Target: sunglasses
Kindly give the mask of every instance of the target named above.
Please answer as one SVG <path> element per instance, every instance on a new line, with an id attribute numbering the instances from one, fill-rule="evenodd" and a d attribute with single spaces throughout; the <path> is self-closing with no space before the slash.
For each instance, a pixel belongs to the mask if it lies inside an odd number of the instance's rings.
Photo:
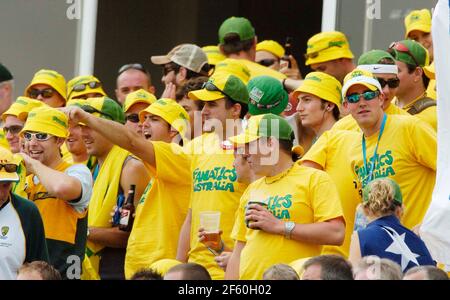
<path id="1" fill-rule="evenodd" d="M 179 70 L 181 66 L 180 66 L 177 64 L 172 62 L 172 63 L 165 64 L 163 67 L 163 75 L 166 76 L 171 72 L 174 71 L 176 73 L 178 73 Z"/>
<path id="2" fill-rule="evenodd" d="M 341 48 L 343 46 L 340 44 L 336 44 L 332 43 L 332 44 L 324 48 L 308 54 L 304 54 L 306 60 L 310 58 L 315 58 L 319 56 L 320 52 L 333 47 L 337 47 Z"/>
<path id="3" fill-rule="evenodd" d="M 14 164 L 10 164 L 6 163 L 8 164 L 0 164 L 0 170 L 3 169 L 8 173 L 13 173 L 17 171 L 18 167 L 18 166 Z"/>
<path id="4" fill-rule="evenodd" d="M 50 98 L 54 95 L 55 91 L 55 90 L 51 88 L 47 88 L 47 89 L 40 90 L 36 89 L 30 89 L 28 92 L 28 96 L 31 98 L 36 99 L 40 96 L 38 95 L 42 95 L 43 98 Z"/>
<path id="5" fill-rule="evenodd" d="M 111 115 L 105 112 L 100 111 L 97 109 L 89 105 L 82 105 L 81 108 L 82 109 L 86 112 L 91 113 L 89 114 L 95 113 L 99 113 L 99 114 L 107 117 L 111 120 L 116 120 Z"/>
<path id="6" fill-rule="evenodd" d="M 268 67 L 273 65 L 277 60 L 275 59 L 263 59 L 257 62 L 257 63 L 264 66 Z"/>
<path id="7" fill-rule="evenodd" d="M 126 64 L 119 68 L 118 75 L 119 75 L 124 72 L 130 69 L 133 69 L 138 70 L 144 73 L 148 74 L 147 70 L 146 70 L 142 64 L 138 63 L 134 63 L 132 64 Z"/>
<path id="8" fill-rule="evenodd" d="M 410 51 L 407 46 L 399 42 L 393 42 L 389 47 L 388 52 L 391 54 L 397 59 L 397 56 L 394 50 L 404 53 L 408 54 L 413 60 L 415 63 L 416 67 L 420 66 L 420 65 L 415 57 Z"/>
<path id="9" fill-rule="evenodd" d="M 378 82 L 379 81 L 381 88 L 384 88 L 387 84 L 389 88 L 395 88 L 399 87 L 400 81 L 400 79 L 396 78 L 391 79 L 387 80 L 381 78 L 377 78 Z"/>
<path id="10" fill-rule="evenodd" d="M 28 132 L 24 132 L 23 136 L 26 141 L 31 141 L 33 137 L 38 141 L 45 141 L 49 140 L 52 136 L 52 135 L 45 133 L 39 133 L 41 132 L 34 133 Z"/>
<path id="11" fill-rule="evenodd" d="M 5 127 L 4 126 L 3 130 L 5 134 L 5 136 L 8 132 L 12 134 L 12 135 L 16 135 L 16 134 L 20 133 L 20 132 L 23 128 L 23 126 L 17 125 L 11 125 L 13 126 Z"/>
<path id="12" fill-rule="evenodd" d="M 220 89 L 216 86 L 210 81 L 208 81 L 203 84 L 202 89 L 206 89 L 208 91 L 215 92 L 219 92 L 226 96 L 227 97 L 232 100 L 236 101 L 238 100 L 235 100 L 230 96 L 222 90 Z"/>
<path id="13" fill-rule="evenodd" d="M 93 89 L 101 87 L 103 85 L 99 82 L 95 81 L 91 81 L 91 82 L 75 85 L 72 89 L 72 92 L 81 92 L 87 89 L 88 86 L 91 89 Z"/>
<path id="14" fill-rule="evenodd" d="M 364 99 L 369 101 L 374 99 L 379 95 L 379 91 L 366 91 L 365 93 L 359 94 L 355 93 L 347 96 L 346 99 L 349 103 L 357 103 L 360 101 L 360 97 L 363 96 Z"/>
<path id="15" fill-rule="evenodd" d="M 126 116 L 126 120 L 131 122 L 134 123 L 139 123 L 139 115 L 135 113 L 131 113 L 133 114 L 130 114 Z"/>

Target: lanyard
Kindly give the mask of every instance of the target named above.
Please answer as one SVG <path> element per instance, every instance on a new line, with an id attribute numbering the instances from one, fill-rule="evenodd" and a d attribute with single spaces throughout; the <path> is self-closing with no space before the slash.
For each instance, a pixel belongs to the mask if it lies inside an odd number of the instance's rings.
<path id="1" fill-rule="evenodd" d="M 372 179 L 375 163 L 379 142 L 383 133 L 387 118 L 387 114 L 384 114 L 379 133 L 373 156 L 372 165 L 371 163 L 370 174 L 369 172 L 366 155 L 366 143 L 365 138 L 363 133 L 362 141 L 362 145 L 363 157 L 365 171 L 368 176 L 368 181 L 366 184 L 370 182 Z"/>

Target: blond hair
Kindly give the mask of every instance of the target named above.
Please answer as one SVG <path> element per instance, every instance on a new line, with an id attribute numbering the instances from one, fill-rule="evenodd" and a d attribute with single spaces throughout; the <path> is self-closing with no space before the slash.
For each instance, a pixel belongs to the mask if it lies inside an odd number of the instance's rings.
<path id="1" fill-rule="evenodd" d="M 394 214 L 399 204 L 396 198 L 396 192 L 394 184 L 395 182 L 387 178 L 380 178 L 382 179 L 377 179 L 369 183 L 365 190 L 363 194 L 363 208 L 368 211 L 371 215 L 378 216 L 382 216 L 387 215 Z"/>

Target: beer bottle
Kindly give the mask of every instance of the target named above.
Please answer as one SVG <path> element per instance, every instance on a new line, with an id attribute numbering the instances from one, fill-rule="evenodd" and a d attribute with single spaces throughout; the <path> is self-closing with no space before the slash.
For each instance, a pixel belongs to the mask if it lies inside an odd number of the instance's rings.
<path id="1" fill-rule="evenodd" d="M 127 198 L 123 206 L 122 206 L 120 218 L 119 227 L 120 230 L 130 232 L 132 228 L 132 226 L 134 219 L 133 215 L 135 210 L 134 203 L 134 201 L 136 185 L 131 185 L 128 194 Z"/>
<path id="2" fill-rule="evenodd" d="M 283 60 L 284 61 L 286 62 L 284 64 L 288 66 L 288 68 L 291 68 L 291 62 L 289 57 L 292 53 L 292 38 L 287 36 L 286 41 L 284 46 L 285 50 L 285 54 L 280 58 L 280 64 L 284 65 L 283 64 Z"/>

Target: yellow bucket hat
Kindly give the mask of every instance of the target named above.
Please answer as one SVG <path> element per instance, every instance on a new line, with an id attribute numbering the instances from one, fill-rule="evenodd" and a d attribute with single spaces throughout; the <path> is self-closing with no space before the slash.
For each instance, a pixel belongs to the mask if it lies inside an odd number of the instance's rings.
<path id="1" fill-rule="evenodd" d="M 250 79 L 251 75 L 251 73 L 247 66 L 239 60 L 235 59 L 227 58 L 216 65 L 214 74 L 213 75 L 217 73 L 230 74 L 234 75 L 240 79 L 244 84 L 247 84 Z"/>
<path id="2" fill-rule="evenodd" d="M 163 119 L 179 132 L 184 139 L 189 124 L 190 118 L 188 114 L 184 108 L 175 101 L 171 99 L 165 98 L 161 98 L 149 106 L 144 110 L 139 113 L 139 119 L 142 124 L 145 119 L 145 115 L 149 113 L 160 117 Z"/>
<path id="3" fill-rule="evenodd" d="M 365 70 L 360 69 L 356 69 L 351 72 L 345 76 L 344 81 L 344 85 L 342 89 L 342 98 L 345 99 L 347 91 L 351 86 L 359 84 L 365 86 L 373 91 L 377 90 L 382 93 L 382 89 L 379 81 L 375 78 L 373 74 Z"/>
<path id="4" fill-rule="evenodd" d="M 17 117 L 20 120 L 24 122 L 26 121 L 28 114 L 32 109 L 46 105 L 44 102 L 23 96 L 19 96 L 16 100 L 10 107 L 7 111 L 2 114 L 2 121 L 5 122 L 6 117 L 9 115 Z"/>
<path id="5" fill-rule="evenodd" d="M 50 86 L 54 89 L 67 101 L 66 86 L 66 82 L 64 76 L 57 72 L 53 70 L 42 69 L 35 74 L 32 80 L 25 90 L 24 95 L 26 96 L 28 91 L 33 85 L 40 84 L 45 84 Z"/>
<path id="6" fill-rule="evenodd" d="M 211 65 L 217 65 L 217 63 L 218 63 L 226 59 L 226 58 L 221 52 L 218 46 L 210 45 L 211 46 L 206 46 L 202 47 L 202 49 L 207 56 L 208 60 L 208 63 Z"/>
<path id="7" fill-rule="evenodd" d="M 294 91 L 293 95 L 296 99 L 301 92 L 312 94 L 320 98 L 335 104 L 340 108 L 342 101 L 342 86 L 340 82 L 334 77 L 325 73 L 321 72 L 310 72 L 305 78 L 300 86 Z"/>
<path id="8" fill-rule="evenodd" d="M 92 75 L 87 75 L 85 76 L 78 76 L 70 80 L 67 84 L 67 96 L 68 100 L 84 95 L 93 93 L 97 93 L 101 96 L 107 96 L 103 89 L 101 83 L 99 79 Z"/>
<path id="9" fill-rule="evenodd" d="M 277 42 L 272 40 L 265 40 L 257 44 L 256 49 L 256 51 L 266 51 L 271 53 L 277 57 L 280 58 L 284 55 L 285 51 L 283 47 Z"/>
<path id="10" fill-rule="evenodd" d="M 431 12 L 427 9 L 424 9 L 420 10 L 414 10 L 412 11 L 405 17 L 404 22 L 406 30 L 405 37 L 407 39 L 411 31 L 416 30 L 417 30 L 428 33 L 431 32 L 432 20 Z"/>
<path id="11" fill-rule="evenodd" d="M 138 90 L 128 94 L 126 97 L 123 107 L 123 111 L 126 113 L 130 108 L 132 106 L 135 104 L 140 103 L 146 103 L 150 105 L 158 100 L 156 98 L 154 95 L 143 89 Z"/>
<path id="12" fill-rule="evenodd" d="M 20 134 L 22 135 L 26 131 L 30 131 L 46 133 L 53 135 L 58 137 L 67 138 L 68 134 L 68 119 L 66 115 L 58 109 L 52 108 L 48 106 L 42 106 L 34 109 L 29 112 L 27 120 Z"/>
<path id="13" fill-rule="evenodd" d="M 0 182 L 18 182 L 20 179 L 17 170 L 19 166 L 20 162 L 19 156 L 15 156 L 8 150 L 0 146 L 0 164 L 3 165 L 0 170 Z"/>
<path id="14" fill-rule="evenodd" d="M 333 60 L 341 58 L 348 58 L 352 59 L 354 57 L 352 53 L 347 39 L 345 35 L 342 32 L 334 31 L 332 32 L 322 32 L 313 36 L 308 40 L 307 45 L 307 50 L 305 55 L 306 59 L 305 65 L 309 65 Z"/>

